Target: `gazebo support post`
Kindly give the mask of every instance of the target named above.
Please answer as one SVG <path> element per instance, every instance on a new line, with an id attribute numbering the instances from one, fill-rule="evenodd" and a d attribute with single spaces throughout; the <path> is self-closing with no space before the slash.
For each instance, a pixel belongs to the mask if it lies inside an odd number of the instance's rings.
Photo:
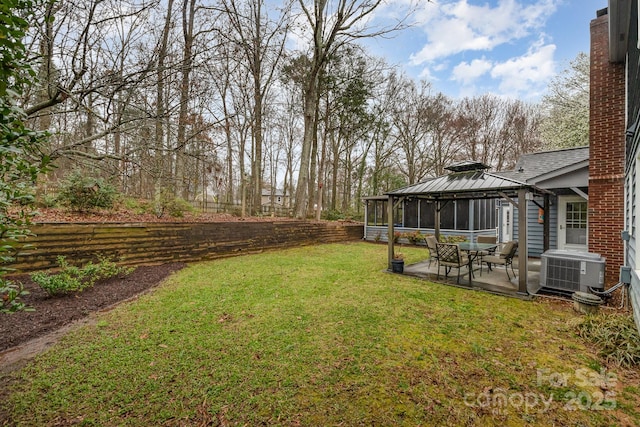
<path id="1" fill-rule="evenodd" d="M 440 226 L 441 214 L 440 215 L 441 208 L 441 201 L 437 199 L 436 203 L 435 216 L 435 227 L 434 231 L 435 237 L 438 242 L 440 242 Z"/>
<path id="2" fill-rule="evenodd" d="M 387 209 L 388 229 L 388 237 L 387 235 L 388 243 L 388 270 L 391 271 L 392 269 L 392 262 L 394 255 L 394 229 L 393 218 L 394 200 L 392 195 L 388 195 Z"/>
<path id="3" fill-rule="evenodd" d="M 527 226 L 527 209 L 526 196 L 528 192 L 525 188 L 518 189 L 518 237 L 519 241 L 518 248 L 518 264 L 519 276 L 518 293 L 520 295 L 528 295 L 527 285 L 528 271 L 528 257 Z"/>

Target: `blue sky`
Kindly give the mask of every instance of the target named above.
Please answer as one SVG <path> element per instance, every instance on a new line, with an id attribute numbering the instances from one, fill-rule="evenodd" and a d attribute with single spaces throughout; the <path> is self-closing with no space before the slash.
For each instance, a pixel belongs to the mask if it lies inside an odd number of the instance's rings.
<path id="1" fill-rule="evenodd" d="M 580 51 L 589 53 L 589 22 L 596 17 L 596 11 L 607 6 L 607 0 L 431 0 L 421 0 L 416 13 L 412 16 L 415 25 L 390 39 L 378 39 L 367 43 L 376 55 L 385 57 L 390 63 L 398 65 L 411 77 L 430 81 L 436 90 L 454 98 L 490 93 L 526 101 L 537 101 L 543 95 L 550 80 L 565 69 Z M 393 13 L 393 4 L 406 4 L 405 0 L 391 0 L 384 13 Z"/>

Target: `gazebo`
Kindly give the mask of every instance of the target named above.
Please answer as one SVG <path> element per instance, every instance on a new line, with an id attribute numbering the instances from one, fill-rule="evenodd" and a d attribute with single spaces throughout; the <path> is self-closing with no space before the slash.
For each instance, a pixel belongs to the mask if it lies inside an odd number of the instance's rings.
<path id="1" fill-rule="evenodd" d="M 527 202 L 533 199 L 532 195 L 543 196 L 544 205 L 539 207 L 545 213 L 549 211 L 549 196 L 551 192 L 526 183 L 488 172 L 488 166 L 478 162 L 465 162 L 446 167 L 451 173 L 431 179 L 386 193 L 387 198 L 388 236 L 394 236 L 394 228 L 393 213 L 396 206 L 408 198 L 428 200 L 435 205 L 435 232 L 436 238 L 440 237 L 441 212 L 448 202 L 459 200 L 498 199 L 507 200 L 515 209 L 514 218 L 518 218 L 518 238 L 519 244 L 518 269 L 522 272 L 528 271 L 527 230 Z M 519 274 L 518 294 L 527 295 L 527 274 Z M 543 215 L 544 245 L 548 250 L 549 220 L 549 215 Z M 394 252 L 394 238 L 388 238 L 388 267 L 390 270 Z"/>

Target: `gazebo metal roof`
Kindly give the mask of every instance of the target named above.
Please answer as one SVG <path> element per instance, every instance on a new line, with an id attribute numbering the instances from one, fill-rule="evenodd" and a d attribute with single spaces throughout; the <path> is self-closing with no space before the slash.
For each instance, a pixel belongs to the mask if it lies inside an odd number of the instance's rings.
<path id="1" fill-rule="evenodd" d="M 391 191 L 385 194 L 397 197 L 408 196 L 417 196 L 437 200 L 502 198 L 505 194 L 516 195 L 519 189 L 526 189 L 538 194 L 550 193 L 527 183 L 480 170 L 468 170 L 459 172 L 454 172 L 416 184 Z"/>

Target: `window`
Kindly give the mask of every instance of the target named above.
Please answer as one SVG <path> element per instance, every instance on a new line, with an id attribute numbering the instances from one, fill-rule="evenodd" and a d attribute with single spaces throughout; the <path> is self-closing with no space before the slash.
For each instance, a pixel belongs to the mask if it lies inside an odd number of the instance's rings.
<path id="1" fill-rule="evenodd" d="M 385 201 L 376 201 L 376 225 L 381 226 L 388 225 L 387 216 L 388 218 L 387 211 L 387 202 Z"/>
<path id="2" fill-rule="evenodd" d="M 587 245 L 587 201 L 582 202 L 567 202 L 566 209 L 566 243 L 568 244 Z"/>
<path id="3" fill-rule="evenodd" d="M 497 225 L 497 208 L 496 199 L 483 199 L 474 201 L 474 230 L 482 230 L 495 229 Z"/>
<path id="4" fill-rule="evenodd" d="M 399 204 L 394 208 L 393 215 L 393 220 L 394 226 L 403 227 L 403 210 L 404 205 L 403 204 Z"/>

